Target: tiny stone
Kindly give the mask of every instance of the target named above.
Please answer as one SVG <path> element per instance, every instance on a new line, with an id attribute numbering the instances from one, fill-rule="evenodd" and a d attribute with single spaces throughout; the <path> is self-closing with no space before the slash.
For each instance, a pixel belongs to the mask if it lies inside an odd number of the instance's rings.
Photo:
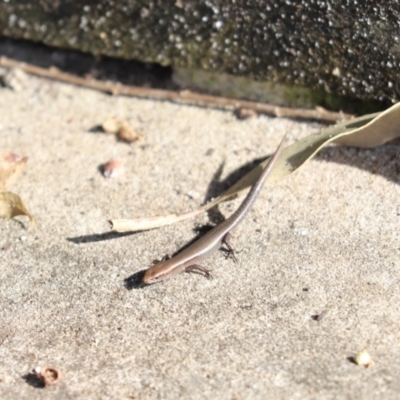
<path id="1" fill-rule="evenodd" d="M 363 366 L 367 368 L 371 366 L 372 366 L 373 362 L 368 352 L 364 349 L 357 354 L 354 359 L 356 364 L 359 365 Z"/>
<path id="2" fill-rule="evenodd" d="M 107 178 L 115 178 L 119 176 L 123 173 L 124 169 L 124 167 L 122 161 L 115 159 L 113 159 L 102 165 L 102 168 L 101 166 L 103 176 Z"/>

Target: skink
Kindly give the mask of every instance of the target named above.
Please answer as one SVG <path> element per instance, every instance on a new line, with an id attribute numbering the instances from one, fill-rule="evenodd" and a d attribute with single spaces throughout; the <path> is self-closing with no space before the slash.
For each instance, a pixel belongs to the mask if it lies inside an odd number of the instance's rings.
<path id="1" fill-rule="evenodd" d="M 257 180 L 253 185 L 245 198 L 237 210 L 227 219 L 215 227 L 190 246 L 171 258 L 159 262 L 147 269 L 142 280 L 142 284 L 152 284 L 163 281 L 172 277 L 179 273 L 198 270 L 202 272 L 208 277 L 210 277 L 210 271 L 198 264 L 204 259 L 219 248 L 223 243 L 227 245 L 229 251 L 233 253 L 233 250 L 229 242 L 229 233 L 246 217 L 257 198 L 266 180 L 270 174 L 280 154 L 285 137 L 284 137 L 273 155 Z"/>

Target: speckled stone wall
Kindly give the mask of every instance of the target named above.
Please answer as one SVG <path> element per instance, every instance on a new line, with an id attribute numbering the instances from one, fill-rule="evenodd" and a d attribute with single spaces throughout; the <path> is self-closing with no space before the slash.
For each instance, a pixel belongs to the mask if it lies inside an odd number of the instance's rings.
<path id="1" fill-rule="evenodd" d="M 182 67 L 218 71 L 288 84 L 297 84 L 316 89 L 321 89 L 341 95 L 349 95 L 363 99 L 398 101 L 400 89 L 398 77 L 400 66 L 400 5 L 395 0 L 377 1 L 270 0 L 228 1 L 221 0 L 207 1 L 182 0 L 164 1 L 149 1 L 127 0 L 123 1 L 93 0 L 82 1 L 70 0 L 0 0 L 0 34 L 16 38 L 24 38 L 60 47 L 76 49 L 87 52 Z"/>

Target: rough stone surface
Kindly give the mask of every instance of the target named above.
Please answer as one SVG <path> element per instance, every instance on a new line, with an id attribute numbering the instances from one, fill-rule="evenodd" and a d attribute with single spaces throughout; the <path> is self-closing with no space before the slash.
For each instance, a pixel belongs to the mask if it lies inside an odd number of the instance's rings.
<path id="1" fill-rule="evenodd" d="M 291 142 L 322 128 L 317 124 L 262 117 L 239 121 L 232 113 L 147 100 L 111 96 L 25 75 L 17 91 L 0 87 L 0 147 L 30 157 L 24 174 L 12 190 L 20 194 L 37 220 L 36 228 L 29 227 L 26 217 L 0 221 L 0 399 L 227 399 L 398 399 L 400 367 L 399 306 L 400 301 L 399 172 L 400 146 L 390 145 L 374 149 L 328 148 L 290 179 L 266 187 L 245 222 L 236 230 L 234 244 L 239 251 L 236 265 L 219 251 L 203 264 L 213 270 L 213 281 L 194 274 L 182 274 L 168 282 L 143 289 L 127 289 L 124 280 L 166 254 L 175 252 L 194 237 L 194 227 L 218 219 L 215 213 L 161 229 L 130 235 L 108 235 L 107 218 L 153 216 L 193 209 L 222 190 L 218 182 L 231 183 L 241 167 L 273 151 L 286 131 Z M 113 136 L 90 131 L 110 117 L 124 118 L 146 135 L 142 141 L 130 145 L 116 141 Z M 31 370 L 47 366 L 61 370 L 63 381 L 51 387 L 39 388 Z M 125 163 L 125 173 L 114 180 L 104 178 L 97 167 L 114 157 Z M 351 357 L 366 348 L 375 364 L 369 369 L 352 364 Z M 219 206 L 219 212 L 228 217 L 238 205 L 240 199 Z"/>
<path id="2" fill-rule="evenodd" d="M 107 0 L 69 1 L 38 1 L 5 0 L 0 3 L 0 34 L 38 41 L 54 46 L 77 49 L 95 54 L 133 59 L 173 66 L 218 71 L 288 84 L 302 85 L 342 95 L 349 95 L 363 99 L 398 101 L 400 97 L 398 74 L 400 63 L 400 30 L 398 24 L 400 17 L 400 7 L 397 1 L 389 0 L 378 2 L 371 0 L 360 2 L 345 0 L 332 2 L 308 0 L 296 1 L 287 0 L 209 1 L 137 1 L 111 2 Z"/>

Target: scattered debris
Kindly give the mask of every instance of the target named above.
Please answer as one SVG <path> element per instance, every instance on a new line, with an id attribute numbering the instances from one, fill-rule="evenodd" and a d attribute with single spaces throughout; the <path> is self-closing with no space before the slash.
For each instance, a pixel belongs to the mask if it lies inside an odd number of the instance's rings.
<path id="1" fill-rule="evenodd" d="M 373 366 L 373 361 L 370 355 L 365 348 L 364 350 L 360 351 L 354 358 L 354 362 L 358 365 L 364 366 L 364 367 L 368 368 Z"/>
<path id="2" fill-rule="evenodd" d="M 123 162 L 117 159 L 113 159 L 100 166 L 100 168 L 102 173 L 104 177 L 109 178 L 116 178 L 121 175 L 124 171 L 124 167 Z"/>
<path id="3" fill-rule="evenodd" d="M 34 369 L 34 372 L 37 378 L 42 382 L 45 387 L 53 385 L 59 383 L 62 379 L 62 375 L 59 369 L 46 366 L 44 367 L 38 367 Z"/>
<path id="4" fill-rule="evenodd" d="M 26 163 L 28 159 L 26 156 L 22 157 L 15 153 L 10 151 L 6 152 L 0 153 L 0 190 L 7 190 L 18 180 L 22 173 Z"/>
<path id="5" fill-rule="evenodd" d="M 143 138 L 143 135 L 139 133 L 133 128 L 131 126 L 127 121 L 119 119 L 114 118 L 110 118 L 102 124 L 102 128 L 104 132 L 112 134 L 116 134 L 120 140 L 131 143 L 140 139 Z"/>

